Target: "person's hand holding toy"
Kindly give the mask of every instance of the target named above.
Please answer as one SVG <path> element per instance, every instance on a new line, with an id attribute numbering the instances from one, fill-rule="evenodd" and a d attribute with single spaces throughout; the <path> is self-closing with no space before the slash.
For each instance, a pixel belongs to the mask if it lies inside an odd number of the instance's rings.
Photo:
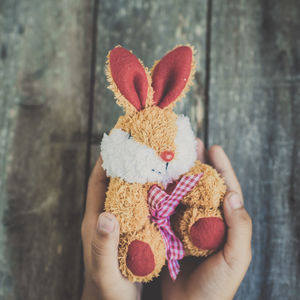
<path id="1" fill-rule="evenodd" d="M 227 240 L 223 248 L 199 264 L 200 260 L 196 258 L 186 258 L 180 263 L 182 270 L 175 282 L 173 283 L 166 269 L 162 275 L 162 289 L 163 299 L 207 299 L 211 300 L 218 299 L 232 299 L 244 276 L 251 260 L 251 235 L 252 231 L 251 220 L 243 205 L 242 191 L 228 158 L 220 146 L 212 146 L 208 152 L 204 149 L 203 143 L 198 140 L 198 159 L 204 162 L 208 161 L 224 176 L 228 191 L 224 203 L 225 220 L 228 227 Z M 112 214 L 102 212 L 104 204 L 107 179 L 101 165 L 102 161 L 100 157 L 91 175 L 89 182 L 85 213 L 82 225 L 82 235 L 84 252 L 85 274 L 85 282 L 82 300 L 107 299 L 115 300 L 124 299 L 139 299 L 141 292 L 141 284 L 133 284 L 121 275 L 118 264 L 119 223 Z"/>

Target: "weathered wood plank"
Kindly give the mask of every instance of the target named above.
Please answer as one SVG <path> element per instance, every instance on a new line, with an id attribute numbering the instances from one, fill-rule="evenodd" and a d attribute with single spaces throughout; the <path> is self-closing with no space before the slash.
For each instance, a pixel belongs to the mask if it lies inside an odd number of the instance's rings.
<path id="1" fill-rule="evenodd" d="M 299 281 L 300 277 L 300 150 L 299 146 L 300 136 L 300 46 L 299 38 L 300 26 L 300 4 L 297 0 L 277 1 L 213 1 L 212 15 L 211 64 L 208 135 L 210 144 L 219 143 L 224 147 L 231 159 L 243 186 L 246 205 L 253 219 L 253 244 L 254 252 L 252 264 L 246 278 L 239 291 L 236 299 L 299 299 L 300 289 Z"/>
<path id="2" fill-rule="evenodd" d="M 154 0 L 143 1 L 139 0 L 129 1 L 119 0 L 113 1 L 105 0 L 100 2 L 98 20 L 98 36 L 97 59 L 94 112 L 93 121 L 92 166 L 99 154 L 99 144 L 103 133 L 109 131 L 114 125 L 122 111 L 116 104 L 111 91 L 107 90 L 107 82 L 104 73 L 107 51 L 119 44 L 133 51 L 144 62 L 145 66 L 151 68 L 155 60 L 160 59 L 168 51 L 178 44 L 191 43 L 198 51 L 196 58 L 198 64 L 195 83 L 190 94 L 178 106 L 177 111 L 184 113 L 190 117 L 194 128 L 199 136 L 204 136 L 202 131 L 205 75 L 206 22 L 207 0 L 201 0 L 168 0 L 164 1 Z"/>
<path id="3" fill-rule="evenodd" d="M 54 1 L 49 0 L 13 1 L 5 0 L 0 2 L 0 142 L 0 219 L 0 299 L 79 299 L 81 261 L 80 223 L 83 206 L 87 141 L 91 43 L 92 1 L 78 0 Z"/>

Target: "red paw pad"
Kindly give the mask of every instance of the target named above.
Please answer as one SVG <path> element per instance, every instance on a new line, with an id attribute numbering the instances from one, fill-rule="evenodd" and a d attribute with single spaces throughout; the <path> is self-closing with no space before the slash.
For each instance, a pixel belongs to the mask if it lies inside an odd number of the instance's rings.
<path id="1" fill-rule="evenodd" d="M 210 250 L 217 249 L 224 243 L 226 227 L 222 219 L 215 217 L 208 217 L 206 218 L 201 218 L 193 224 L 190 230 L 190 234 L 191 240 L 194 245 L 200 249 L 206 250 Z"/>
<path id="2" fill-rule="evenodd" d="M 146 243 L 138 240 L 134 240 L 129 246 L 128 249 L 126 261 L 127 266 L 134 275 L 139 276 L 145 276 L 149 274 L 154 270 L 155 266 L 155 262 L 153 253 L 149 245 L 149 244 Z"/>

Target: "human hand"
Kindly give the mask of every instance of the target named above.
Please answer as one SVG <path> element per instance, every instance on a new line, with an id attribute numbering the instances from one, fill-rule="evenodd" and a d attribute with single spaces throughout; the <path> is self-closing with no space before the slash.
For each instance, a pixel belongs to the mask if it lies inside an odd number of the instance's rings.
<path id="1" fill-rule="evenodd" d="M 81 229 L 84 255 L 85 279 L 82 300 L 94 300 L 99 299 L 103 300 L 136 299 L 140 299 L 141 289 L 141 284 L 135 284 L 130 282 L 122 276 L 119 270 L 118 261 L 119 225 L 117 219 L 111 214 L 103 211 L 108 180 L 102 167 L 102 161 L 100 156 L 93 170 L 89 180 L 86 203 L 86 207 Z"/>
<path id="2" fill-rule="evenodd" d="M 251 260 L 251 245 L 252 225 L 251 220 L 243 205 L 243 198 L 241 188 L 230 162 L 226 154 L 220 146 L 212 146 L 207 152 L 201 140 L 198 140 L 198 159 L 203 162 L 208 162 L 224 177 L 227 187 L 227 191 L 223 205 L 225 221 L 227 225 L 227 239 L 223 249 L 201 262 L 201 259 L 193 257 L 186 257 L 180 262 L 181 270 L 175 282 L 171 280 L 168 271 L 164 270 L 162 276 L 162 292 L 164 300 L 173 299 L 171 300 L 182 299 L 190 300 L 195 299 L 206 299 L 210 300 L 219 299 L 232 299 L 245 275 Z"/>

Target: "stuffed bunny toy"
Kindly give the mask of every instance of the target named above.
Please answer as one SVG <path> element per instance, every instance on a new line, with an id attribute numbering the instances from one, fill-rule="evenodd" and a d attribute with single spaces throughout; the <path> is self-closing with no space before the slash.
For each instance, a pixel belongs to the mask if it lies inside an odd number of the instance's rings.
<path id="1" fill-rule="evenodd" d="M 161 60 L 156 62 L 150 72 L 132 52 L 120 46 L 115 47 L 107 56 L 106 74 L 117 103 L 124 108 L 125 114 L 120 116 L 115 126 L 108 135 L 104 134 L 101 144 L 102 165 L 110 179 L 106 195 L 105 210 L 115 215 L 120 224 L 119 265 L 122 274 L 131 281 L 146 282 L 159 274 L 166 261 L 171 276 L 174 281 L 179 271 L 179 260 L 188 255 L 205 257 L 220 248 L 224 241 L 226 229 L 222 215 L 222 204 L 226 189 L 224 181 L 214 168 L 197 160 L 196 140 L 188 118 L 183 115 L 177 115 L 173 110 L 175 105 L 184 95 L 190 87 L 195 72 L 194 47 L 188 46 L 178 46 L 166 54 Z"/>

